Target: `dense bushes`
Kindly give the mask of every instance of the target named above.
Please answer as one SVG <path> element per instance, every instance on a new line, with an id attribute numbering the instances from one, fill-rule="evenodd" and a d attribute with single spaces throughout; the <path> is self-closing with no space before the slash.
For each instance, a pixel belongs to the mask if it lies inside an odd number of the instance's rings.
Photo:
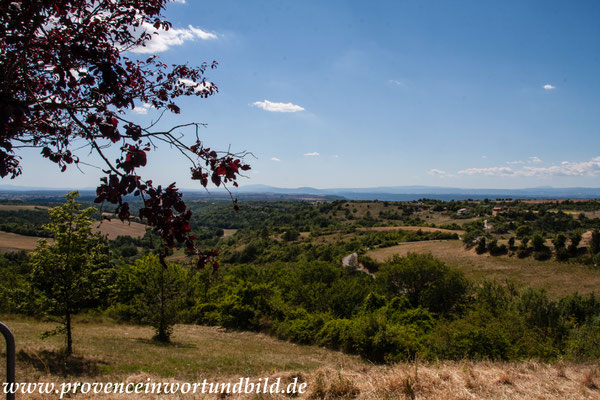
<path id="1" fill-rule="evenodd" d="M 568 296 L 559 301 L 550 301 L 544 291 L 528 289 L 520 291 L 511 286 L 487 281 L 475 287 L 459 273 L 446 267 L 443 263 L 430 256 L 409 254 L 406 258 L 397 257 L 380 266 L 375 279 L 366 274 L 324 262 L 274 263 L 261 266 L 243 266 L 227 267 L 215 274 L 197 273 L 187 278 L 189 297 L 186 304 L 194 303 L 182 313 L 184 321 L 223 326 L 230 329 L 261 331 L 302 344 L 316 344 L 362 356 L 375 362 L 391 362 L 415 357 L 457 359 L 461 358 L 510 360 L 528 358 L 552 359 L 559 356 L 579 358 L 592 357 L 598 352 L 598 335 L 595 329 L 600 319 L 600 303 L 592 296 Z"/>
<path id="2" fill-rule="evenodd" d="M 156 256 L 150 255 L 116 267 L 117 281 L 107 289 L 108 312 L 117 319 L 153 325 L 159 334 L 161 319 L 166 322 L 167 336 L 172 324 L 178 322 L 218 325 L 230 329 L 260 331 L 302 344 L 315 344 L 359 355 L 375 362 L 390 362 L 417 357 L 436 359 L 494 359 L 509 360 L 527 358 L 551 359 L 559 357 L 600 358 L 600 302 L 593 296 L 570 295 L 558 301 L 550 301 L 545 292 L 531 289 L 517 290 L 513 286 L 491 282 L 474 285 L 460 273 L 447 267 L 433 256 L 410 254 L 406 257 L 397 257 L 379 266 L 375 277 L 335 263 L 320 261 L 279 262 L 260 265 L 223 266 L 218 272 L 192 270 L 170 262 L 167 269 L 161 266 Z M 15 266 L 8 269 L 6 255 L 0 259 L 2 276 L 21 288 L 0 291 L 3 312 L 34 312 L 22 295 L 27 293 L 26 277 L 28 272 L 25 259 L 10 260 Z"/>

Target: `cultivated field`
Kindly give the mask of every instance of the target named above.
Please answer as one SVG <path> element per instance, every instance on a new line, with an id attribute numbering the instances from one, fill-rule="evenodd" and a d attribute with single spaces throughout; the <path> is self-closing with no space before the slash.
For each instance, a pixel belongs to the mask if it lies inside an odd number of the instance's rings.
<path id="1" fill-rule="evenodd" d="M 136 222 L 123 222 L 117 218 L 113 218 L 110 220 L 104 220 L 101 222 L 94 222 L 92 228 L 94 232 L 99 232 L 104 235 L 108 235 L 108 239 L 112 240 L 119 236 L 129 236 L 138 238 L 144 236 L 147 226 Z"/>
<path id="2" fill-rule="evenodd" d="M 46 206 L 30 205 L 16 205 L 4 204 L 0 204 L 0 211 L 9 211 L 30 210 L 34 210 L 32 211 L 41 210 L 47 210 L 50 208 Z"/>
<path id="3" fill-rule="evenodd" d="M 92 229 L 95 232 L 99 232 L 107 236 L 111 240 L 119 236 L 144 237 L 146 226 L 142 224 L 134 222 L 129 223 L 121 221 L 117 219 L 113 219 L 100 222 L 94 222 Z M 13 252 L 23 250 L 33 250 L 36 246 L 38 240 L 43 238 L 33 236 L 29 236 L 0 231 L 0 253 Z M 50 241 L 51 239 L 46 239 Z"/>
<path id="4" fill-rule="evenodd" d="M 37 237 L 21 235 L 7 232 L 0 231 L 0 253 L 4 253 L 25 250 L 31 250 L 35 248 L 37 244 L 37 241 L 42 238 Z M 46 239 L 50 241 L 52 239 Z"/>
<path id="5" fill-rule="evenodd" d="M 5 315 L 2 319 L 16 332 L 18 360 L 17 381 L 49 381 L 59 384 L 66 381 L 105 381 L 146 382 L 147 378 L 161 382 L 196 382 L 206 378 L 212 381 L 236 383 L 240 377 L 280 379 L 287 384 L 295 378 L 307 383 L 307 392 L 295 398 L 308 399 L 362 399 L 366 400 L 423 399 L 599 399 L 600 370 L 597 364 L 574 364 L 562 362 L 547 364 L 531 361 L 512 363 L 475 362 L 469 361 L 430 363 L 403 363 L 390 366 L 373 365 L 354 357 L 312 346 L 301 346 L 279 341 L 261 334 L 228 332 L 216 328 L 178 325 L 175 329 L 174 344 L 167 346 L 155 344 L 147 339 L 153 334 L 149 328 L 129 325 L 118 325 L 108 321 L 77 319 L 75 327 L 75 356 L 67 363 L 57 352 L 61 345 L 61 338 L 55 337 L 42 341 L 38 335 L 54 325 Z M 282 395 L 210 396 L 194 395 L 171 395 L 151 398 L 188 399 L 290 399 Z M 147 400 L 147 395 L 88 395 L 73 395 L 75 399 Z M 57 398 L 34 395 L 27 398 L 36 400 Z"/>

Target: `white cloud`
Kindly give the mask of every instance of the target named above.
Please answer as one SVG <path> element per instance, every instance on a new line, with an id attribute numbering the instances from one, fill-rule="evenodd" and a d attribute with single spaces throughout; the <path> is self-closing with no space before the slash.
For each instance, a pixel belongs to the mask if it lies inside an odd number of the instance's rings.
<path id="1" fill-rule="evenodd" d="M 533 157 L 529 157 L 529 162 L 532 163 L 541 163 L 542 161 L 539 157 L 535 156 L 531 156 Z"/>
<path id="2" fill-rule="evenodd" d="M 438 169 L 430 169 L 430 170 L 426 172 L 430 175 L 436 176 L 440 178 L 453 178 L 456 176 L 455 175 L 447 173 L 446 171 Z"/>
<path id="3" fill-rule="evenodd" d="M 436 169 L 430 169 L 427 173 L 431 175 L 436 175 L 441 176 L 446 175 L 446 172 L 442 170 Z"/>
<path id="4" fill-rule="evenodd" d="M 198 39 L 207 40 L 216 39 L 217 35 L 189 25 L 187 29 L 185 28 L 178 29 L 176 28 L 172 28 L 168 30 L 158 29 L 158 30 L 151 24 L 145 22 L 138 30 L 140 34 L 144 31 L 151 35 L 151 39 L 147 41 L 145 46 L 136 47 L 130 51 L 136 53 L 156 53 L 168 50 L 170 47 L 182 45 L 186 41 Z"/>
<path id="5" fill-rule="evenodd" d="M 546 90 L 552 90 L 556 88 L 556 87 L 550 84 L 546 84 L 542 87 Z"/>
<path id="6" fill-rule="evenodd" d="M 540 167 L 524 166 L 520 169 L 514 170 L 509 167 L 473 168 L 469 168 L 458 172 L 458 174 L 465 175 L 505 176 L 541 177 L 564 176 L 600 176 L 600 155 L 588 161 L 576 162 L 563 161 L 558 165 L 554 165 L 547 167 Z"/>
<path id="7" fill-rule="evenodd" d="M 513 165 L 524 164 L 525 162 L 521 160 L 517 160 L 513 161 L 507 161 L 506 163 L 510 165 Z"/>
<path id="8" fill-rule="evenodd" d="M 525 176 L 596 176 L 600 175 L 600 156 L 587 161 L 581 162 L 572 162 L 564 161 L 559 164 L 561 165 L 555 165 L 548 167 L 524 167 L 520 173 Z"/>
<path id="9" fill-rule="evenodd" d="M 402 87 L 406 86 L 405 85 L 405 83 L 401 81 L 393 79 L 389 79 L 391 80 L 387 81 L 391 84 Z"/>
<path id="10" fill-rule="evenodd" d="M 514 171 L 509 167 L 490 167 L 486 168 L 470 168 L 463 170 L 458 171 L 458 174 L 465 175 L 474 175 L 497 176 L 507 176 L 514 175 Z"/>
<path id="11" fill-rule="evenodd" d="M 280 162 L 281 161 L 280 159 L 276 157 L 272 157 L 271 160 L 272 161 Z"/>
<path id="12" fill-rule="evenodd" d="M 303 107 L 296 105 L 292 103 L 285 103 L 271 102 L 267 100 L 259 101 L 252 103 L 253 106 L 261 108 L 264 110 L 272 112 L 297 112 L 305 110 Z"/>
<path id="13" fill-rule="evenodd" d="M 311 152 L 309 153 L 304 153 L 304 156 L 318 156 L 321 154 L 317 152 Z"/>
<path id="14" fill-rule="evenodd" d="M 195 82 L 192 80 L 183 78 L 179 78 L 179 82 L 188 87 L 193 88 L 195 92 L 207 91 L 211 90 L 209 89 L 215 87 L 214 83 L 206 81 L 204 82 Z"/>
<path id="15" fill-rule="evenodd" d="M 147 103 L 145 103 L 140 106 L 137 106 L 133 108 L 133 112 L 139 115 L 146 115 L 150 109 L 154 108 L 151 104 Z"/>
<path id="16" fill-rule="evenodd" d="M 339 155 L 335 154 L 330 156 L 333 158 L 338 159 L 339 157 Z"/>
<path id="17" fill-rule="evenodd" d="M 175 3 L 185 4 L 186 2 L 186 0 L 171 0 Z"/>
<path id="18" fill-rule="evenodd" d="M 486 155 L 482 155 L 481 158 L 483 159 L 487 159 L 487 156 Z"/>

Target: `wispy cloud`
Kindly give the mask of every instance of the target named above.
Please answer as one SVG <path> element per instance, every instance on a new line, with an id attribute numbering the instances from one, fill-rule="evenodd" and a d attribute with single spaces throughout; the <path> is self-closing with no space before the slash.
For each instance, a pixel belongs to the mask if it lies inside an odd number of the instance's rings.
<path id="1" fill-rule="evenodd" d="M 542 167 L 524 166 L 519 169 L 514 169 L 510 167 L 471 168 L 465 169 L 458 172 L 458 174 L 465 175 L 503 176 L 538 177 L 567 176 L 600 176 L 600 155 L 588 161 L 578 162 L 574 162 L 564 161 L 557 165 L 553 165 L 546 167 Z"/>
<path id="2" fill-rule="evenodd" d="M 321 154 L 317 152 L 311 152 L 309 153 L 304 153 L 304 156 L 318 156 Z"/>
<path id="3" fill-rule="evenodd" d="M 272 161 L 280 162 L 281 161 L 280 159 L 276 157 L 272 157 L 271 160 Z"/>
<path id="4" fill-rule="evenodd" d="M 305 110 L 303 107 L 290 103 L 273 102 L 266 100 L 262 101 L 259 101 L 252 103 L 253 106 L 258 107 L 264 110 L 271 112 L 297 112 Z"/>
<path id="5" fill-rule="evenodd" d="M 437 176 L 441 178 L 450 178 L 455 177 L 455 175 L 447 173 L 446 171 L 438 169 L 430 169 L 430 170 L 426 172 L 430 175 Z"/>
<path id="6" fill-rule="evenodd" d="M 332 157 L 330 158 L 335 158 L 336 159 L 340 158 L 339 155 L 335 154 L 330 156 Z"/>
<path id="7" fill-rule="evenodd" d="M 141 27 L 138 30 L 140 35 L 145 31 L 151 35 L 151 39 L 146 42 L 145 46 L 136 47 L 130 51 L 136 53 L 156 53 L 165 51 L 174 46 L 182 45 L 184 42 L 197 39 L 206 40 L 216 39 L 218 35 L 203 30 L 188 24 L 188 28 L 172 28 L 168 30 L 160 29 L 156 29 L 151 23 L 143 23 Z"/>
<path id="8" fill-rule="evenodd" d="M 506 164 L 513 165 L 517 165 L 526 163 L 524 162 L 526 161 L 519 160 L 515 160 L 513 161 L 507 161 Z"/>
<path id="9" fill-rule="evenodd" d="M 392 79 L 391 79 L 387 82 L 389 83 L 396 86 L 402 87 L 406 86 L 404 82 L 398 80 Z"/>
<path id="10" fill-rule="evenodd" d="M 172 2 L 176 3 L 185 4 L 186 2 L 186 0 L 172 0 Z"/>
<path id="11" fill-rule="evenodd" d="M 509 176 L 514 174 L 514 171 L 509 167 L 488 167 L 486 168 L 470 168 L 458 171 L 458 174 L 463 175 L 475 175 L 496 176 Z"/>
<path id="12" fill-rule="evenodd" d="M 529 162 L 532 163 L 541 163 L 542 161 L 539 157 L 535 156 L 531 156 L 533 157 L 529 157 Z"/>
<path id="13" fill-rule="evenodd" d="M 547 91 L 556 89 L 556 87 L 550 84 L 546 84 L 542 87 Z"/>
<path id="14" fill-rule="evenodd" d="M 141 106 L 137 106 L 133 108 L 133 112 L 139 115 L 144 115 L 148 114 L 148 111 L 153 108 L 151 104 L 147 103 L 143 103 Z"/>

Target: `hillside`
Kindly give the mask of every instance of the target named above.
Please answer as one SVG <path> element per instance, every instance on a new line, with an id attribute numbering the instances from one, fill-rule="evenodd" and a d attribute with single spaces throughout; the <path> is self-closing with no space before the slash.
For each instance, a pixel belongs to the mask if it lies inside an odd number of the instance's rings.
<path id="1" fill-rule="evenodd" d="M 75 356 L 67 365 L 57 352 L 62 342 L 57 336 L 43 341 L 38 337 L 44 330 L 52 328 L 53 324 L 30 319 L 2 316 L 2 320 L 12 327 L 17 339 L 18 363 L 17 380 L 22 381 L 104 381 L 144 382 L 149 378 L 154 381 L 193 382 L 206 378 L 217 381 L 237 381 L 240 377 L 281 379 L 286 383 L 298 376 L 300 382 L 307 382 L 307 392 L 298 398 L 305 399 L 481 399 L 600 399 L 600 377 L 597 365 L 583 363 L 577 364 L 560 362 L 547 364 L 531 361 L 508 363 L 476 362 L 400 363 L 390 367 L 373 365 L 354 357 L 312 346 L 297 345 L 277 340 L 261 334 L 242 332 L 228 332 L 218 328 L 176 325 L 173 345 L 161 346 L 149 341 L 152 331 L 148 328 L 104 321 L 91 317 L 80 317 L 76 322 Z M 73 395 L 72 399 L 125 399 L 140 400 L 148 397 L 124 394 L 120 396 L 94 395 Z M 285 396 L 255 396 L 230 396 L 226 398 L 265 399 L 289 399 Z M 186 395 L 184 399 L 219 398 Z M 39 395 L 28 397 L 35 400 L 43 398 Z M 1 365 L 0 373 L 5 374 Z"/>

